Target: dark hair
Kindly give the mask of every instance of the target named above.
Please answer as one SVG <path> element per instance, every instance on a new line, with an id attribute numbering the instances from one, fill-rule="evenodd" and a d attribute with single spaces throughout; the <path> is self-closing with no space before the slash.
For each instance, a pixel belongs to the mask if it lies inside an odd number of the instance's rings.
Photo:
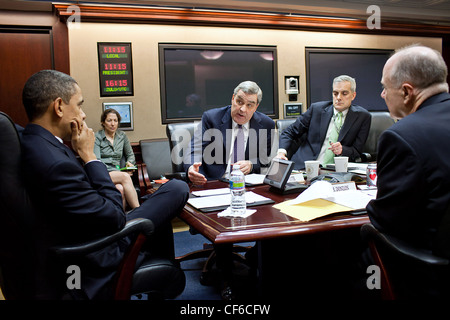
<path id="1" fill-rule="evenodd" d="M 102 126 L 106 119 L 108 114 L 111 113 L 117 114 L 116 115 L 118 119 L 118 123 L 120 123 L 121 119 L 119 112 L 112 108 L 107 108 L 109 109 L 104 110 L 102 114 L 101 115 L 101 122 Z"/>
<path id="2" fill-rule="evenodd" d="M 71 98 L 76 92 L 76 86 L 77 82 L 70 76 L 61 72 L 53 70 L 42 70 L 32 75 L 25 84 L 22 94 L 22 100 L 29 120 L 31 121 L 42 116 L 47 110 L 50 104 L 59 97 L 67 104 L 69 103 Z"/>

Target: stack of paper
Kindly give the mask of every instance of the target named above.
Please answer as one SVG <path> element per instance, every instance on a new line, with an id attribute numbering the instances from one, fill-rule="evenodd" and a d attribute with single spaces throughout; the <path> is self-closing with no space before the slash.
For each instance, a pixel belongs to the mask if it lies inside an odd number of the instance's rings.
<path id="1" fill-rule="evenodd" d="M 231 201 L 231 196 L 229 188 L 221 188 L 219 189 L 215 189 L 192 192 L 196 197 L 192 197 L 188 200 L 188 204 L 201 211 L 207 212 L 226 209 L 230 205 Z M 269 198 L 262 196 L 251 191 L 246 191 L 245 196 L 247 206 L 252 206 L 262 204 L 273 203 L 274 201 Z"/>
<path id="2" fill-rule="evenodd" d="M 338 184 L 334 184 L 324 181 L 317 181 L 295 199 L 280 203 L 274 206 L 284 213 L 302 221 L 309 221 L 332 213 L 359 210 L 364 209 L 370 200 L 374 199 L 374 195 L 356 189 L 354 182 Z"/>

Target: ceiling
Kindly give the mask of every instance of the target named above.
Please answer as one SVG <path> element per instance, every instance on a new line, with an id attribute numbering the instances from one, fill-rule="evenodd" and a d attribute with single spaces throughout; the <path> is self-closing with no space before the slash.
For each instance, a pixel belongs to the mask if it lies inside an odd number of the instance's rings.
<path id="1" fill-rule="evenodd" d="M 65 3 L 84 4 L 150 6 L 176 7 L 201 9 L 238 10 L 292 14 L 315 15 L 333 17 L 361 18 L 366 19 L 373 14 L 372 10 L 367 13 L 369 6 L 376 5 L 380 10 L 380 17 L 382 21 L 409 21 L 439 25 L 450 25 L 450 0 L 316 0 L 312 1 L 298 0 L 223 0 L 217 1 L 207 0 L 88 0 L 86 1 L 58 1 Z M 40 0 L 0 0 L 0 9 L 21 10 L 38 10 L 42 11 L 51 10 L 52 1 Z"/>

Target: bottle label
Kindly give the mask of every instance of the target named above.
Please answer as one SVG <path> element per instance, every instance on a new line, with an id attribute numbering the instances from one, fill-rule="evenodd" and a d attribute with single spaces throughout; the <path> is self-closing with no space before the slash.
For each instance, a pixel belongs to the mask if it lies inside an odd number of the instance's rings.
<path id="1" fill-rule="evenodd" d="M 236 182 L 230 181 L 230 188 L 236 190 L 240 189 L 244 189 L 245 187 L 245 182 Z"/>

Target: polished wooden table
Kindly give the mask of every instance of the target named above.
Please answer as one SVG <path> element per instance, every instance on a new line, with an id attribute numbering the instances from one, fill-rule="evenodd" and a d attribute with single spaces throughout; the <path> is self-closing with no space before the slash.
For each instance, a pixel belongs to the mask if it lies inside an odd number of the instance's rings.
<path id="1" fill-rule="evenodd" d="M 351 278 L 354 273 L 355 261 L 358 257 L 361 245 L 359 230 L 362 225 L 369 222 L 368 214 L 353 215 L 347 212 L 333 214 L 307 222 L 300 221 L 285 214 L 273 207 L 274 204 L 295 198 L 298 194 L 283 195 L 271 192 L 268 185 L 246 187 L 247 190 L 272 199 L 276 203 L 250 207 L 258 211 L 246 218 L 236 218 L 218 217 L 219 211 L 204 213 L 187 204 L 179 217 L 214 244 L 219 266 L 227 283 L 233 283 L 231 247 L 236 243 L 255 242 L 254 248 L 258 283 L 257 294 L 263 297 L 277 298 L 292 298 L 292 288 L 299 288 L 295 296 L 310 299 L 314 297 L 322 299 L 326 293 L 330 299 L 351 291 Z M 212 181 L 201 187 L 191 186 L 191 192 L 194 191 L 228 187 L 226 182 Z M 226 284 L 221 296 L 226 299 L 224 292 L 235 292 L 233 285 Z"/>
<path id="2" fill-rule="evenodd" d="M 307 222 L 303 222 L 284 214 L 277 209 L 273 208 L 273 204 L 269 204 L 251 207 L 257 211 L 247 218 L 236 218 L 218 217 L 217 215 L 220 211 L 204 213 L 187 204 L 179 217 L 208 239 L 215 244 L 236 243 L 263 240 L 303 234 L 309 234 L 349 228 L 357 228 L 370 221 L 366 214 L 353 215 L 349 213 L 338 213 Z M 268 185 L 260 185 L 253 187 L 247 187 L 246 190 L 251 191 L 271 199 L 278 203 L 295 198 L 298 194 L 283 195 L 271 192 Z M 227 187 L 228 183 L 217 181 L 211 181 L 202 187 L 191 186 L 191 192 L 201 190 L 221 188 Z"/>

